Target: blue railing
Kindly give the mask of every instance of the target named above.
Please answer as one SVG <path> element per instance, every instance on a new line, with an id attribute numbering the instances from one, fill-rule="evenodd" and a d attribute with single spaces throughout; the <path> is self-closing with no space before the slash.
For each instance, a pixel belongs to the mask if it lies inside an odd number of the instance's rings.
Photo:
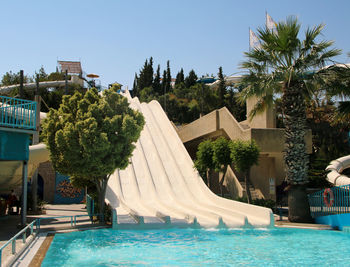
<path id="1" fill-rule="evenodd" d="M 86 196 L 86 206 L 87 212 L 91 219 L 92 221 L 92 216 L 94 213 L 94 201 L 87 193 Z"/>
<path id="2" fill-rule="evenodd" d="M 5 248 L 10 245 L 12 245 L 12 255 L 15 255 L 17 251 L 16 246 L 16 241 L 18 237 L 22 236 L 23 244 L 27 243 L 28 242 L 27 237 L 27 233 L 29 229 L 30 231 L 30 235 L 34 236 L 38 234 L 40 230 L 41 224 L 42 221 L 47 220 L 55 220 L 61 218 L 69 218 L 70 220 L 71 227 L 75 227 L 77 224 L 77 218 L 84 217 L 101 216 L 101 214 L 95 214 L 91 213 L 93 214 L 86 214 L 78 215 L 66 216 L 44 217 L 36 219 L 29 224 L 13 237 L 0 247 L 0 267 L 2 266 L 2 253 Z M 34 225 L 36 226 L 34 232 Z M 90 223 L 93 223 L 92 219 Z M 103 214 L 102 217 L 103 219 Z"/>
<path id="3" fill-rule="evenodd" d="M 308 195 L 310 207 L 311 214 L 313 218 L 317 217 L 337 214 L 350 213 L 350 185 L 346 185 L 344 186 L 334 187 L 319 191 L 312 194 Z"/>
<path id="4" fill-rule="evenodd" d="M 32 101 L 14 98 L 4 96 L 0 96 L 0 127 L 7 127 L 34 130 L 36 129 L 36 102 Z"/>
<path id="5" fill-rule="evenodd" d="M 34 220 L 13 237 L 0 247 L 0 267 L 2 266 L 2 252 L 7 246 L 11 244 L 12 248 L 12 254 L 15 255 L 16 253 L 16 242 L 17 238 L 21 236 L 22 238 L 23 243 L 24 245 L 27 241 L 27 232 L 29 228 L 30 230 L 30 235 L 34 236 L 34 235 L 38 234 L 39 229 L 37 220 Z M 34 225 L 36 225 L 36 230 L 34 233 Z"/>

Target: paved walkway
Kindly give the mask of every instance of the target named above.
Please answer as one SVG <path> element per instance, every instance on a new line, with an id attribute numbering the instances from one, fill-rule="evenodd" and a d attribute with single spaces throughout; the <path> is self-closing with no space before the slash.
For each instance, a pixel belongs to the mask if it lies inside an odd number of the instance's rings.
<path id="1" fill-rule="evenodd" d="M 76 225 L 72 228 L 83 228 L 92 226 L 90 219 L 87 215 L 85 204 L 56 205 L 49 205 L 51 204 L 45 206 L 46 214 L 38 215 L 27 215 L 27 223 L 31 223 L 34 219 L 41 218 L 41 223 L 40 227 L 41 231 L 54 231 L 68 229 L 68 230 L 72 229 L 71 222 L 71 217 L 52 219 L 42 219 L 43 218 L 55 217 L 62 216 L 73 216 L 73 221 L 75 216 L 85 215 L 76 218 Z M 11 238 L 20 231 L 21 228 L 19 227 L 21 219 L 20 215 L 9 215 L 4 217 L 0 217 L 0 247 L 4 244 Z M 12 255 L 11 248 L 11 244 L 3 250 L 2 257 L 2 264 Z M 22 239 L 17 239 L 16 244 L 16 250 L 18 251 L 23 245 Z"/>

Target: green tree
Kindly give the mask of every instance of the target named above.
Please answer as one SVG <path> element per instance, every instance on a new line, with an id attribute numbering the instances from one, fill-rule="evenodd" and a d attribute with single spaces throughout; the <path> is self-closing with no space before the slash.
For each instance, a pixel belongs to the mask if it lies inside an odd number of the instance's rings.
<path id="1" fill-rule="evenodd" d="M 63 96 L 63 102 L 58 110 L 51 109 L 46 120 L 44 121 L 42 136 L 50 152 L 50 158 L 55 169 L 61 173 L 70 176 L 73 184 L 82 185 L 92 182 L 95 184 L 99 198 L 98 204 L 100 213 L 104 211 L 104 202 L 107 183 L 110 176 L 117 168 L 124 169 L 128 166 L 128 160 L 132 153 L 135 147 L 134 143 L 138 140 L 141 131 L 144 125 L 144 119 L 141 113 L 130 108 L 127 99 L 122 96 L 113 88 L 103 91 L 103 96 L 99 95 L 97 89 L 93 88 L 84 94 L 77 92 L 72 96 Z"/>
<path id="2" fill-rule="evenodd" d="M 33 80 L 36 80 L 38 74 L 39 78 L 39 82 L 43 81 L 47 81 L 48 79 L 48 75 L 45 71 L 44 67 L 42 65 L 38 72 L 35 72 L 35 76 L 34 74 Z M 62 80 L 64 80 L 63 78 Z"/>
<path id="3" fill-rule="evenodd" d="M 138 96 L 138 77 L 137 73 L 135 73 L 134 82 L 133 81 L 132 96 L 134 97 Z"/>
<path id="4" fill-rule="evenodd" d="M 143 88 L 147 87 L 151 87 L 153 82 L 153 58 L 151 57 L 149 61 L 149 63 L 147 59 L 146 60 L 143 67 L 140 72 L 139 77 L 137 81 L 137 84 L 138 92 L 142 90 Z"/>
<path id="5" fill-rule="evenodd" d="M 250 170 L 252 166 L 258 164 L 259 155 L 260 151 L 254 140 L 250 141 L 236 140 L 230 143 L 231 155 L 232 160 L 236 170 L 244 173 L 246 190 L 248 199 L 248 203 L 252 203 L 252 199 L 251 194 L 249 187 L 250 181 Z"/>
<path id="6" fill-rule="evenodd" d="M 156 74 L 153 81 L 153 85 L 152 86 L 154 91 L 158 96 L 162 94 L 163 93 L 162 91 L 160 79 L 161 79 L 160 74 L 160 66 L 159 63 L 156 71 Z"/>
<path id="7" fill-rule="evenodd" d="M 214 169 L 215 167 L 213 159 L 213 145 L 211 140 L 207 140 L 202 142 L 201 142 L 198 147 L 196 154 L 195 166 L 197 170 L 198 170 L 202 177 L 205 177 L 205 181 L 209 189 L 210 187 L 210 181 L 209 174 L 210 170 Z"/>
<path id="8" fill-rule="evenodd" d="M 188 73 L 190 74 L 186 77 L 184 83 L 185 81 L 185 85 L 188 89 L 189 88 L 194 85 L 195 85 L 198 78 L 197 75 L 196 75 L 194 70 L 192 70 Z"/>
<path id="9" fill-rule="evenodd" d="M 20 72 L 15 73 L 11 71 L 9 71 L 4 74 L 1 81 L 1 85 L 4 86 L 18 84 L 20 83 Z M 32 79 L 26 75 L 24 75 L 23 78 L 23 82 L 25 83 L 32 82 Z"/>
<path id="10" fill-rule="evenodd" d="M 171 82 L 172 78 L 171 75 L 170 66 L 170 62 L 168 59 L 167 63 L 166 76 L 166 82 L 165 84 L 166 88 L 166 92 L 168 92 L 172 91 Z"/>
<path id="11" fill-rule="evenodd" d="M 163 95 L 167 93 L 168 93 L 167 86 L 168 82 L 167 81 L 167 73 L 165 69 L 163 72 L 163 76 L 161 85 L 163 93 L 162 91 L 162 93 Z"/>
<path id="12" fill-rule="evenodd" d="M 219 107 L 224 107 L 225 105 L 225 96 L 227 91 L 226 88 L 226 84 L 225 79 L 222 72 L 222 67 L 219 67 L 218 77 L 219 79 L 218 91 L 219 103 Z"/>
<path id="13" fill-rule="evenodd" d="M 226 172 L 228 167 L 232 162 L 230 145 L 231 141 L 223 137 L 220 137 L 214 141 L 212 145 L 213 153 L 213 160 L 215 168 L 215 172 L 216 171 L 222 174 L 221 178 L 219 181 L 221 196 L 223 196 L 223 185 L 225 178 Z"/>
<path id="14" fill-rule="evenodd" d="M 306 125 L 305 96 L 309 94 L 306 84 L 310 81 L 316 79 L 318 69 L 333 57 L 341 52 L 336 49 L 330 49 L 333 43 L 332 41 L 316 41 L 325 26 L 321 25 L 306 30 L 304 40 L 298 39 L 300 25 L 296 18 L 290 17 L 284 22 L 279 22 L 273 31 L 266 28 L 258 28 L 258 36 L 261 42 L 261 46 L 245 53 L 247 60 L 240 66 L 249 72 L 243 76 L 241 84 L 244 88 L 240 94 L 242 100 L 245 101 L 249 98 L 254 96 L 258 98 L 258 103 L 249 116 L 254 116 L 256 112 L 263 109 L 268 105 L 272 105 L 276 95 L 280 93 L 282 100 L 282 110 L 285 128 L 285 151 L 284 158 L 286 169 L 286 179 L 290 186 L 288 194 L 289 220 L 293 222 L 306 222 L 311 220 L 310 211 L 306 191 L 308 164 L 308 157 L 304 140 Z"/>
<path id="15" fill-rule="evenodd" d="M 178 85 L 182 83 L 184 83 L 184 75 L 183 68 L 181 68 L 180 73 L 179 71 L 176 77 L 175 84 L 175 86 Z"/>

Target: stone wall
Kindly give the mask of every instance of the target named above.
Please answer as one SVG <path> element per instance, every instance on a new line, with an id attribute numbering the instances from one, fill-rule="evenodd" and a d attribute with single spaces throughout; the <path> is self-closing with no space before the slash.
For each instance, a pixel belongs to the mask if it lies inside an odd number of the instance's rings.
<path id="1" fill-rule="evenodd" d="M 49 203 L 53 203 L 54 202 L 55 184 L 55 172 L 50 161 L 46 161 L 48 162 L 41 163 L 39 166 L 38 173 L 42 177 L 44 181 L 44 185 L 43 200 Z"/>

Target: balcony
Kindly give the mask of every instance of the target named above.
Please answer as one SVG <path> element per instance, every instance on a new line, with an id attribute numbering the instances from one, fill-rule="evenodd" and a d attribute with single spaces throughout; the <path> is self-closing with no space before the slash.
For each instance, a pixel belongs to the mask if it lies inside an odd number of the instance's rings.
<path id="1" fill-rule="evenodd" d="M 32 101 L 14 98 L 4 96 L 0 96 L 0 127 L 28 130 L 36 130 L 36 102 Z"/>

